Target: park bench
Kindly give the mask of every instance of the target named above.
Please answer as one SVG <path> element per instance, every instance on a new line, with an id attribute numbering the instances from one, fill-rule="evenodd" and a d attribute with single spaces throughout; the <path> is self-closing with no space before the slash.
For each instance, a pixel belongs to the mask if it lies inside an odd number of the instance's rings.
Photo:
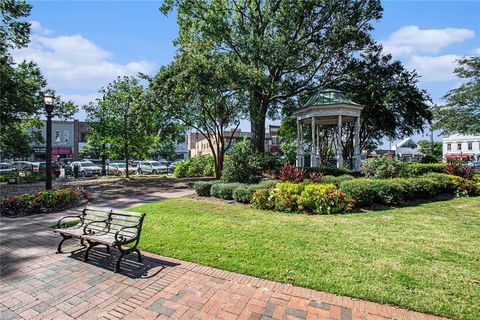
<path id="1" fill-rule="evenodd" d="M 121 211 L 121 210 L 94 208 L 87 207 L 84 211 L 78 226 L 66 226 L 66 228 L 56 229 L 64 238 L 59 246 L 59 252 L 61 252 L 61 243 L 66 240 L 65 237 L 76 238 L 78 237 L 82 242 L 87 241 L 88 247 L 85 253 L 84 260 L 87 261 L 90 252 L 93 247 L 100 245 L 105 245 L 108 253 L 111 247 L 115 247 L 121 252 L 116 264 L 115 272 L 120 271 L 120 264 L 123 257 L 132 252 L 137 252 L 138 262 L 142 261 L 141 253 L 137 247 L 139 242 L 144 217 L 144 213 Z M 62 220 L 68 217 L 64 217 L 59 222 L 59 227 L 62 227 Z"/>

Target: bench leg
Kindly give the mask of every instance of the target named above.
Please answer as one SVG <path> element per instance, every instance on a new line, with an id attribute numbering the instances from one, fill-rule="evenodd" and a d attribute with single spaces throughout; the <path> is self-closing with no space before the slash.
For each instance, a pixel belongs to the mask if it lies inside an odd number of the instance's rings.
<path id="1" fill-rule="evenodd" d="M 123 257 L 129 253 L 128 251 L 123 251 L 122 249 L 118 249 L 120 250 L 120 257 L 118 258 L 114 272 L 116 273 L 120 271 L 120 264 Z"/>
<path id="2" fill-rule="evenodd" d="M 106 245 L 106 249 L 107 253 L 110 253 L 110 246 L 108 245 Z"/>
<path id="3" fill-rule="evenodd" d="M 70 236 L 66 236 L 62 234 L 63 239 L 60 242 L 57 248 L 57 253 L 62 253 L 62 252 L 61 248 L 63 243 L 68 239 L 69 239 L 73 238 Z"/>
<path id="4" fill-rule="evenodd" d="M 137 256 L 138 262 L 142 262 L 143 258 L 142 260 L 142 256 L 139 249 L 135 247 L 133 250 L 137 253 Z"/>
<path id="5" fill-rule="evenodd" d="M 85 247 L 86 245 L 85 246 L 85 241 L 82 239 L 81 238 L 80 243 L 81 245 Z"/>
<path id="6" fill-rule="evenodd" d="M 88 240 L 87 241 L 89 245 L 86 251 L 84 256 L 84 260 L 82 261 L 88 261 L 88 256 L 90 251 L 93 247 L 97 245 L 97 244 Z"/>

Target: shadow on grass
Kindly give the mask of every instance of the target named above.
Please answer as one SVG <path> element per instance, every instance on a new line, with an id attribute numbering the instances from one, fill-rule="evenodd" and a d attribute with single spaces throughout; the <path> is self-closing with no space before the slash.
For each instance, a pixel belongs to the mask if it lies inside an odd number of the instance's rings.
<path id="1" fill-rule="evenodd" d="M 418 199 L 403 202 L 393 205 L 388 205 L 376 204 L 370 207 L 356 209 L 352 212 L 350 212 L 354 214 L 359 213 L 371 212 L 382 211 L 394 210 L 392 209 L 411 207 L 416 207 L 422 205 L 436 202 L 447 201 L 455 199 L 455 196 L 450 194 L 443 194 L 432 198 L 428 198 Z"/>

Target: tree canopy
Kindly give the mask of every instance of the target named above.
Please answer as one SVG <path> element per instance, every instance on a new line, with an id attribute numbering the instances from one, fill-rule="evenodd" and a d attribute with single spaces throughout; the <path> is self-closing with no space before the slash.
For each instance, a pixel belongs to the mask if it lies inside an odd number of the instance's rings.
<path id="1" fill-rule="evenodd" d="M 220 177 L 223 166 L 224 155 L 230 144 L 231 139 L 240 123 L 246 103 L 245 92 L 237 87 L 233 82 L 230 72 L 235 72 L 235 67 L 232 63 L 231 54 L 207 54 L 201 51 L 193 50 L 177 55 L 173 63 L 162 68 L 151 82 L 150 87 L 150 96 L 154 98 L 154 102 L 147 105 L 152 108 L 150 114 L 156 119 L 167 118 L 178 122 L 199 132 L 207 140 L 215 161 L 216 175 Z M 225 131 L 228 128 L 232 128 L 229 132 Z"/>
<path id="2" fill-rule="evenodd" d="M 150 119 L 140 112 L 145 99 L 144 92 L 144 87 L 139 83 L 138 79 L 131 77 L 119 77 L 105 88 L 101 89 L 102 98 L 97 99 L 97 101 L 84 107 L 88 115 L 86 120 L 90 123 L 92 134 L 88 134 L 93 143 L 101 144 L 106 143 L 110 143 L 111 145 L 108 151 L 111 158 L 124 159 L 128 169 L 128 161 L 131 157 L 142 158 L 148 156 L 148 151 L 154 140 L 154 136 L 150 130 Z"/>
<path id="3" fill-rule="evenodd" d="M 371 22 L 381 17 L 382 9 L 379 0 L 361 0 L 285 1 L 271 0 L 261 1 L 239 0 L 210 1 L 205 0 L 165 0 L 161 8 L 162 12 L 167 13 L 176 8 L 180 32 L 176 42 L 181 51 L 200 44 L 209 52 L 230 54 L 238 74 L 233 80 L 246 91 L 248 99 L 248 113 L 251 124 L 252 142 L 257 151 L 264 151 L 265 123 L 267 114 L 275 115 L 278 106 L 289 100 L 296 100 L 302 92 L 311 91 L 340 75 L 345 64 L 352 56 L 371 42 L 370 32 L 373 28 Z"/>
<path id="4" fill-rule="evenodd" d="M 446 104 L 436 106 L 434 111 L 436 120 L 435 127 L 442 130 L 444 134 L 449 134 L 456 133 L 468 135 L 480 135 L 480 57 L 465 57 L 458 60 L 458 65 L 454 72 L 460 79 L 465 80 L 459 87 L 451 90 L 444 96 Z"/>

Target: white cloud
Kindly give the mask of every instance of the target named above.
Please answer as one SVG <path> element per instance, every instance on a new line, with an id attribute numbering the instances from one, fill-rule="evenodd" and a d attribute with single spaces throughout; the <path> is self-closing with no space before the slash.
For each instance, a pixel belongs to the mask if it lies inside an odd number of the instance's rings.
<path id="1" fill-rule="evenodd" d="M 155 70 L 155 64 L 144 60 L 130 61 L 124 64 L 115 62 L 113 54 L 103 49 L 93 42 L 79 34 L 71 35 L 52 36 L 52 31 L 44 28 L 37 21 L 32 21 L 32 33 L 30 46 L 16 51 L 12 53 L 16 61 L 27 60 L 37 62 L 48 82 L 48 86 L 60 93 L 68 91 L 69 95 L 62 94 L 65 98 L 69 97 L 77 103 L 81 105 L 91 100 L 102 86 L 105 86 L 119 76 L 135 75 L 140 72 L 148 74 Z"/>
<path id="2" fill-rule="evenodd" d="M 480 55 L 480 47 L 476 48 L 471 51 L 473 54 Z"/>
<path id="3" fill-rule="evenodd" d="M 447 54 L 449 55 L 433 56 L 427 56 L 413 55 L 407 63 L 407 67 L 410 69 L 415 69 L 421 77 L 421 81 L 424 82 L 447 81 L 456 79 L 456 77 L 453 72 L 453 71 L 456 66 L 456 60 L 461 57 L 453 54 Z"/>
<path id="4" fill-rule="evenodd" d="M 34 21 L 30 21 L 30 26 L 32 34 L 33 33 L 45 35 L 48 35 L 53 33 L 53 30 L 49 29 L 43 27 L 40 22 L 33 20 Z"/>
<path id="5" fill-rule="evenodd" d="M 473 30 L 461 28 L 428 29 L 421 29 L 417 26 L 405 26 L 392 33 L 387 40 L 380 41 L 382 42 L 385 52 L 395 55 L 409 55 L 417 53 L 437 53 L 442 49 L 456 42 L 461 42 L 474 37 L 475 33 Z"/>

